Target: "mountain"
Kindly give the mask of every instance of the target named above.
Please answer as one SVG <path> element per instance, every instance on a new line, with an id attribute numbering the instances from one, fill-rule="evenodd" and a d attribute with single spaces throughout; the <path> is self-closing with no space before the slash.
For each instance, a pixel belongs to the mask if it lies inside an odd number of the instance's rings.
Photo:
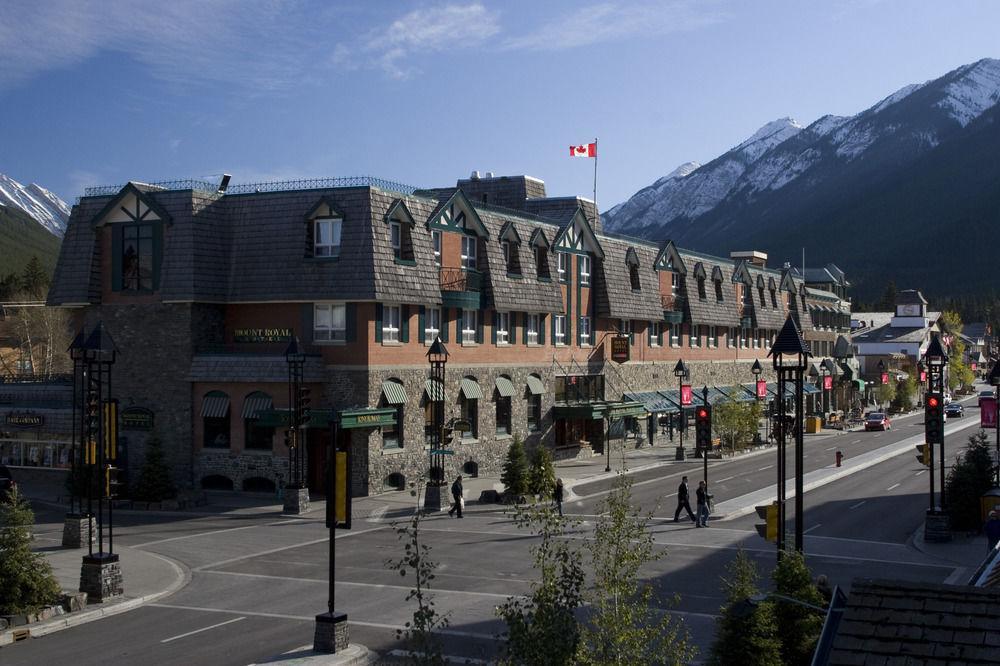
<path id="1" fill-rule="evenodd" d="M 61 242 L 60 238 L 53 234 L 21 209 L 13 206 L 0 206 L 0 283 L 11 274 L 20 275 L 32 257 L 36 255 L 49 276 L 53 273 Z"/>
<path id="2" fill-rule="evenodd" d="M 888 280 L 932 294 L 955 295 L 957 290 L 982 293 L 992 288 L 987 241 L 1000 219 L 1000 178 L 998 116 L 1000 97 L 1000 60 L 985 59 L 957 69 L 925 84 L 907 86 L 851 117 L 825 116 L 804 128 L 787 118 L 768 123 L 748 140 L 702 166 L 665 176 L 604 214 L 604 229 L 661 240 L 669 237 L 682 246 L 720 254 L 739 249 L 764 249 L 776 260 L 789 259 L 798 264 L 804 247 L 811 266 L 834 261 L 849 274 L 856 296 L 868 299 L 881 292 Z M 950 272 L 934 271 L 945 266 Z"/>
<path id="3" fill-rule="evenodd" d="M 64 234 L 70 213 L 70 207 L 52 192 L 34 183 L 24 186 L 0 172 L 0 206 L 19 209 L 26 213 L 53 234 L 61 238 Z"/>

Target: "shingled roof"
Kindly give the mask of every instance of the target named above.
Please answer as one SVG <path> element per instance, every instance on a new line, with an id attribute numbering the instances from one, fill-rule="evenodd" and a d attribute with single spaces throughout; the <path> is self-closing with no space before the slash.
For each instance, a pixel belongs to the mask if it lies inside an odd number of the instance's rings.
<path id="1" fill-rule="evenodd" d="M 663 308 L 660 297 L 658 276 L 653 268 L 658 251 L 656 247 L 611 237 L 601 237 L 600 242 L 605 254 L 604 260 L 596 261 L 597 266 L 595 270 L 596 310 L 598 316 L 630 320 L 661 321 L 663 317 Z M 640 290 L 633 290 L 630 278 L 630 269 L 626 259 L 630 248 L 637 256 Z"/>
<path id="2" fill-rule="evenodd" d="M 1000 642 L 996 638 L 1000 629 L 1000 590 L 919 582 L 876 580 L 855 580 L 828 654 L 818 655 L 816 663 L 833 665 L 908 664 L 915 666 L 945 664 L 983 665 L 1000 663 Z"/>
<path id="3" fill-rule="evenodd" d="M 738 324 L 740 316 L 732 279 L 734 267 L 732 260 L 686 251 L 680 248 L 679 253 L 688 270 L 683 286 L 685 293 L 685 303 L 691 323 L 698 325 L 733 326 Z M 704 299 L 699 291 L 699 280 L 702 276 L 705 282 Z M 721 280 L 721 301 L 714 284 Z"/>

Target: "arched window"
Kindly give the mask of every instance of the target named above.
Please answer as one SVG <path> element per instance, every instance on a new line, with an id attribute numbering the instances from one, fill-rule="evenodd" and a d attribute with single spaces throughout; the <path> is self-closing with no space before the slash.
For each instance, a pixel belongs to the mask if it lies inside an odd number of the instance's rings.
<path id="1" fill-rule="evenodd" d="M 230 400 L 227 394 L 221 391 L 211 391 L 204 396 L 202 403 L 203 435 L 202 444 L 204 448 L 212 448 L 229 449 L 231 440 L 230 427 Z"/>
<path id="2" fill-rule="evenodd" d="M 242 417 L 244 421 L 245 443 L 245 450 L 263 450 L 270 451 L 273 445 L 274 427 L 258 426 L 261 412 L 272 409 L 273 404 L 272 399 L 268 394 L 259 391 L 250 394 L 244 399 Z"/>
<path id="3" fill-rule="evenodd" d="M 508 435 L 512 433 L 512 418 L 511 401 L 514 394 L 514 387 L 509 377 L 501 375 L 495 380 L 495 389 L 494 398 L 495 402 L 496 430 L 496 435 Z"/>
<path id="4" fill-rule="evenodd" d="M 459 395 L 459 401 L 461 418 L 469 422 L 471 426 L 470 430 L 463 433 L 463 439 L 478 439 L 478 426 L 479 402 L 484 396 L 482 390 L 477 381 L 474 377 L 464 377 L 462 380 Z"/>
<path id="5" fill-rule="evenodd" d="M 538 375 L 533 374 L 528 376 L 526 390 L 527 414 L 527 426 L 529 431 L 535 432 L 541 429 L 542 411 L 542 396 L 545 392 L 544 384 Z"/>
<path id="6" fill-rule="evenodd" d="M 632 291 L 637 291 L 641 290 L 641 285 L 639 273 L 639 261 L 634 248 L 628 248 L 626 255 L 626 262 L 629 272 L 630 284 Z"/>
<path id="7" fill-rule="evenodd" d="M 407 400 L 407 396 L 403 385 L 400 380 L 394 378 L 386 380 L 383 384 L 379 406 L 383 408 L 392 408 L 396 410 L 396 425 L 382 425 L 383 449 L 401 449 L 404 445 L 404 408 Z"/>

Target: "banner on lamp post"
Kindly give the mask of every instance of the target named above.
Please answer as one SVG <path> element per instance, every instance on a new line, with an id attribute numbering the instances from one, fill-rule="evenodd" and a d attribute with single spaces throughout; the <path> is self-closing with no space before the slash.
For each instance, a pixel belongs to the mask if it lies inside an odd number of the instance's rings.
<path id="1" fill-rule="evenodd" d="M 680 394 L 681 398 L 681 406 L 690 406 L 692 403 L 692 389 L 690 385 L 682 385 Z"/>
<path id="2" fill-rule="evenodd" d="M 833 376 L 824 376 L 823 379 L 823 390 L 831 390 L 833 386 Z"/>
<path id="3" fill-rule="evenodd" d="M 756 385 L 756 397 L 759 399 L 765 399 L 767 396 L 767 384 L 765 380 L 757 380 Z"/>
<path id="4" fill-rule="evenodd" d="M 925 370 L 921 370 L 920 373 L 920 382 L 923 383 L 927 381 L 927 373 Z"/>
<path id="5" fill-rule="evenodd" d="M 889 383 L 889 374 L 887 373 L 882 373 L 881 376 L 881 384 L 885 385 Z"/>
<path id="6" fill-rule="evenodd" d="M 995 397 L 984 397 L 980 399 L 981 413 L 981 427 L 984 429 L 990 428 L 991 429 L 996 428 L 997 422 L 997 405 Z"/>

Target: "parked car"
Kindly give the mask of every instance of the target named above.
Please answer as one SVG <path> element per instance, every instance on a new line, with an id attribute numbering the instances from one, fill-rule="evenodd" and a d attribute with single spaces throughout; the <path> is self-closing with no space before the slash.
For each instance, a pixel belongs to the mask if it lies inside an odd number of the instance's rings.
<path id="1" fill-rule="evenodd" d="M 12 492 L 16 486 L 16 482 L 14 480 L 10 471 L 6 466 L 0 465 L 0 500 L 5 500 Z"/>
<path id="2" fill-rule="evenodd" d="M 964 416 L 964 406 L 960 403 L 956 402 L 952 402 L 947 405 L 944 410 L 946 418 L 955 418 Z"/>
<path id="3" fill-rule="evenodd" d="M 891 424 L 890 420 L 886 414 L 881 412 L 870 412 L 866 418 L 865 423 L 865 430 L 868 431 L 875 430 L 886 431 L 891 429 Z"/>

